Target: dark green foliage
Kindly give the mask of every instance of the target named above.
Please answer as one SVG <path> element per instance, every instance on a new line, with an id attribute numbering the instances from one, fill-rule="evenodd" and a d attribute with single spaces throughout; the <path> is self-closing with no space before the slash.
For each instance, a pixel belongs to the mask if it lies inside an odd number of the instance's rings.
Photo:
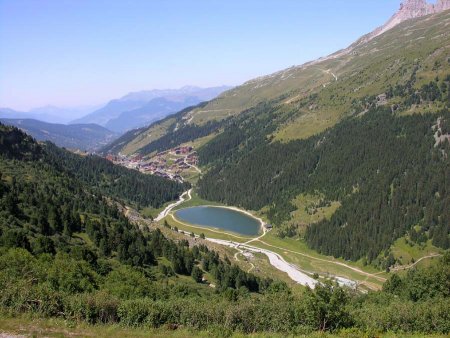
<path id="1" fill-rule="evenodd" d="M 151 175 L 145 175 L 133 170 L 112 164 L 111 162 L 97 156 L 89 156 L 81 157 L 61 149 L 48 142 L 45 147 L 48 161 L 52 163 L 55 167 L 59 166 L 64 170 L 69 172 L 82 182 L 102 194 L 114 197 L 141 206 L 151 206 L 155 208 L 161 207 L 165 202 L 177 199 L 181 193 L 189 187 L 189 184 L 182 184 L 159 177 Z"/>
<path id="2" fill-rule="evenodd" d="M 450 330 L 448 315 L 450 308 L 448 285 L 449 258 L 445 257 L 434 267 L 424 270 L 419 273 L 413 272 L 400 279 L 403 286 L 412 289 L 422 290 L 421 296 L 413 300 L 408 293 L 400 291 L 399 287 L 385 286 L 386 291 L 360 295 L 354 294 L 328 283 L 319 286 L 314 290 L 307 289 L 303 295 L 293 295 L 285 284 L 277 282 L 272 284 L 263 295 L 248 294 L 244 289 L 235 290 L 227 289 L 221 295 L 210 292 L 199 294 L 199 290 L 183 285 L 167 285 L 157 280 L 151 270 L 143 270 L 121 265 L 116 267 L 105 276 L 98 275 L 84 260 L 78 261 L 64 254 L 34 256 L 24 249 L 0 250 L 0 307 L 16 313 L 31 312 L 46 316 L 55 316 L 92 323 L 119 323 L 124 326 L 139 327 L 183 326 L 200 330 L 208 330 L 213 327 L 246 333 L 264 332 L 268 333 L 307 334 L 316 331 L 338 331 L 350 327 L 357 332 L 379 332 L 410 333 L 415 332 L 448 334 Z M 429 280 L 444 281 L 444 286 L 438 282 L 428 285 Z M 204 248 L 199 248 L 199 252 L 205 252 Z"/>
<path id="3" fill-rule="evenodd" d="M 356 326 L 378 332 L 382 331 L 436 333 L 448 334 L 450 330 L 450 323 L 448 315 L 450 311 L 450 259 L 448 252 L 436 264 L 424 269 L 414 269 L 408 272 L 406 276 L 402 277 L 393 274 L 383 287 L 383 292 L 371 293 L 356 300 L 351 311 Z"/>
<path id="4" fill-rule="evenodd" d="M 198 283 L 200 283 L 202 282 L 203 274 L 201 270 L 201 269 L 196 266 L 194 266 L 191 273 L 192 278 Z"/>
<path id="5" fill-rule="evenodd" d="M 146 201 L 155 207 L 179 195 L 185 186 L 159 178 L 146 176 L 114 165 L 97 157 L 81 157 L 67 152 L 49 144 L 42 148 L 24 134 L 14 128 L 7 128 L 0 125 L 4 139 L 16 141 L 19 147 L 12 143 L 4 143 L 2 148 L 0 186 L 0 245 L 9 248 L 21 247 L 37 254 L 57 254 L 57 259 L 64 252 L 77 261 L 87 262 L 92 268 L 100 270 L 98 263 L 98 257 L 116 257 L 121 263 L 137 267 L 148 267 L 156 264 L 156 257 L 166 257 L 173 265 L 174 271 L 179 274 L 191 275 L 195 261 L 203 258 L 198 252 L 194 258 L 187 241 L 177 244 L 165 238 L 159 230 L 151 232 L 141 230 L 124 216 L 110 199 L 111 196 L 137 201 L 133 194 L 142 196 L 141 203 Z M 78 291 L 72 288 L 80 287 L 82 292 L 97 289 L 97 284 L 89 278 L 90 282 L 72 283 L 60 283 L 58 276 L 52 279 L 54 285 L 64 285 L 62 288 L 71 293 Z M 68 266 L 54 271 L 77 270 L 82 276 L 85 268 Z M 92 247 L 76 234 L 85 232 L 92 243 Z M 254 279 L 256 286 L 252 284 L 252 290 L 259 291 L 259 279 Z M 213 268 L 222 262 L 217 259 L 209 265 Z M 70 258 L 54 261 L 70 264 Z M 40 157 L 36 159 L 32 152 L 35 148 Z M 116 183 L 123 180 L 123 185 Z"/>
<path id="6" fill-rule="evenodd" d="M 426 269 L 413 269 L 409 271 L 406 276 L 402 278 L 397 275 L 392 275 L 390 279 L 384 284 L 383 290 L 387 292 L 398 296 L 406 300 L 414 301 L 414 302 L 427 300 L 433 298 L 450 298 L 450 254 L 448 251 L 438 264 L 434 265 Z"/>
<path id="7" fill-rule="evenodd" d="M 32 160 L 40 158 L 42 154 L 42 149 L 32 138 L 16 128 L 7 127 L 0 123 L 0 154 L 5 158 L 9 159 L 28 160 Z"/>
<path id="8" fill-rule="evenodd" d="M 315 327 L 321 331 L 330 330 L 335 330 L 344 327 L 348 327 L 352 324 L 352 320 L 348 312 L 349 300 L 349 296 L 343 289 L 337 288 L 335 289 L 331 283 L 324 283 L 326 284 L 317 286 L 314 292 L 308 288 L 305 294 L 305 308 L 306 306 L 305 316 L 309 326 Z"/>
<path id="9" fill-rule="evenodd" d="M 262 136 L 253 136 L 260 140 L 259 144 L 243 148 L 238 151 L 232 149 L 236 146 L 220 142 L 220 136 L 199 151 L 202 159 L 213 167 L 199 181 L 200 195 L 206 199 L 219 201 L 253 210 L 269 206 L 268 216 L 272 223 L 279 224 L 290 219 L 290 212 L 295 210 L 290 201 L 299 194 L 320 192 L 324 194 L 327 200 L 339 200 L 343 204 L 332 217 L 308 228 L 306 238 L 309 245 L 320 252 L 355 260 L 365 256 L 371 260 L 419 223 L 437 246 L 449 248 L 450 200 L 450 147 L 444 143 L 434 148 L 433 127 L 442 116 L 445 124 L 450 120 L 450 113 L 446 111 L 433 115 L 398 117 L 380 107 L 367 112 L 362 118 L 348 118 L 326 132 L 306 140 L 294 141 L 284 144 L 266 141 Z M 234 153 L 219 159 L 214 155 L 214 149 L 223 153 L 222 145 Z M 256 125 L 263 118 L 251 115 L 247 124 Z"/>

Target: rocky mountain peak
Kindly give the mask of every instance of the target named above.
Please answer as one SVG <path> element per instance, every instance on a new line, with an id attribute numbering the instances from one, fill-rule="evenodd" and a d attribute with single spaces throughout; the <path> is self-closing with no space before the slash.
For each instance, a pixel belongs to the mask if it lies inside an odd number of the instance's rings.
<path id="1" fill-rule="evenodd" d="M 390 18 L 387 23 L 374 31 L 371 37 L 372 38 L 381 34 L 391 29 L 401 23 L 408 20 L 421 17 L 426 15 L 439 13 L 445 10 L 450 9 L 450 0 L 439 0 L 434 4 L 429 3 L 425 0 L 407 0 L 402 2 L 398 11 Z"/>

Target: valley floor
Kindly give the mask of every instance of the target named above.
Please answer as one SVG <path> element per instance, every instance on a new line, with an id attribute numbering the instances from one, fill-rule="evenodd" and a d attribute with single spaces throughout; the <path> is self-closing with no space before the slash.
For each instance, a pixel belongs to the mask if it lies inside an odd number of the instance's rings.
<path id="1" fill-rule="evenodd" d="M 359 262 L 351 262 L 322 255 L 308 248 L 303 241 L 290 238 L 281 239 L 270 231 L 266 231 L 259 237 L 247 237 L 225 231 L 188 224 L 179 220 L 174 216 L 173 211 L 184 207 L 195 205 L 208 205 L 209 201 L 201 201 L 192 189 L 175 205 L 173 203 L 159 214 L 157 221 L 166 220 L 172 228 L 176 228 L 188 235 L 194 233 L 196 237 L 203 233 L 208 241 L 231 247 L 234 251 L 234 260 L 240 260 L 255 272 L 261 271 L 253 256 L 258 252 L 265 256 L 265 260 L 270 262 L 273 268 L 278 269 L 280 273 L 297 283 L 311 286 L 315 285 L 314 275 L 320 279 L 334 279 L 342 285 L 356 287 L 363 292 L 370 290 L 379 290 L 388 277 L 387 273 L 370 266 L 365 266 Z M 413 264 L 407 264 L 395 268 L 396 271 L 406 270 L 418 264 L 439 257 L 440 253 L 428 251 Z"/>

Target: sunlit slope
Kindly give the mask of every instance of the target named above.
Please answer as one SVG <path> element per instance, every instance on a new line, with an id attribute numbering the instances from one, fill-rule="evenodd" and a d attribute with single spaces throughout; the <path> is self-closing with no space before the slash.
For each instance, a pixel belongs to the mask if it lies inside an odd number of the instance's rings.
<path id="1" fill-rule="evenodd" d="M 212 119 L 219 119 L 236 114 L 258 103 L 283 96 L 285 104 L 298 107 L 297 119 L 280 127 L 276 137 L 283 139 L 290 139 L 310 136 L 337 122 L 340 118 L 355 109 L 355 100 L 361 100 L 368 96 L 383 94 L 390 85 L 405 84 L 410 78 L 416 68 L 417 88 L 437 76 L 447 73 L 450 69 L 450 10 L 442 13 L 404 22 L 404 23 L 368 42 L 362 43 L 360 39 L 353 45 L 326 58 L 296 67 L 292 67 L 274 74 L 252 80 L 221 95 L 203 108 L 193 111 L 191 123 L 201 124 Z M 433 107 L 422 107 L 416 111 L 426 111 Z"/>
<path id="2" fill-rule="evenodd" d="M 163 120 L 141 130 L 133 136 L 132 132 L 117 140 L 113 149 L 116 152 L 135 153 L 157 139 L 188 126 L 203 126 L 210 121 L 219 121 L 237 116 L 260 103 L 271 101 L 277 108 L 271 111 L 283 114 L 289 111 L 289 118 L 275 122 L 274 139 L 284 141 L 307 138 L 333 126 L 345 116 L 363 113 L 372 105 L 377 104 L 376 97 L 387 92 L 392 87 L 410 85 L 418 89 L 437 77 L 444 78 L 450 71 L 450 10 L 441 13 L 407 21 L 368 42 L 365 35 L 352 45 L 327 57 L 300 66 L 292 67 L 276 73 L 249 81 L 242 85 L 224 93 L 212 101 L 176 114 L 176 121 Z M 398 97 L 392 97 L 380 103 L 395 107 L 402 114 L 431 112 L 443 107 L 440 102 L 402 106 Z"/>

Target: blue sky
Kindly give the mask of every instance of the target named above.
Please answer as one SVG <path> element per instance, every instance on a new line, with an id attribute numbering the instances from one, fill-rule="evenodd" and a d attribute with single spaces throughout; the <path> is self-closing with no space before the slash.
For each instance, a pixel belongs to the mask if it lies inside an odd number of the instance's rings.
<path id="1" fill-rule="evenodd" d="M 185 85 L 211 86 L 222 85 L 238 85 L 252 78 L 308 61 L 331 53 L 348 45 L 359 37 L 385 22 L 399 8 L 400 0 L 183 0 L 129 0 L 125 1 L 75 0 L 0 0 L 0 107 L 10 107 L 21 110 L 44 105 L 71 106 L 99 104 L 133 91 L 158 88 L 176 88 Z"/>

